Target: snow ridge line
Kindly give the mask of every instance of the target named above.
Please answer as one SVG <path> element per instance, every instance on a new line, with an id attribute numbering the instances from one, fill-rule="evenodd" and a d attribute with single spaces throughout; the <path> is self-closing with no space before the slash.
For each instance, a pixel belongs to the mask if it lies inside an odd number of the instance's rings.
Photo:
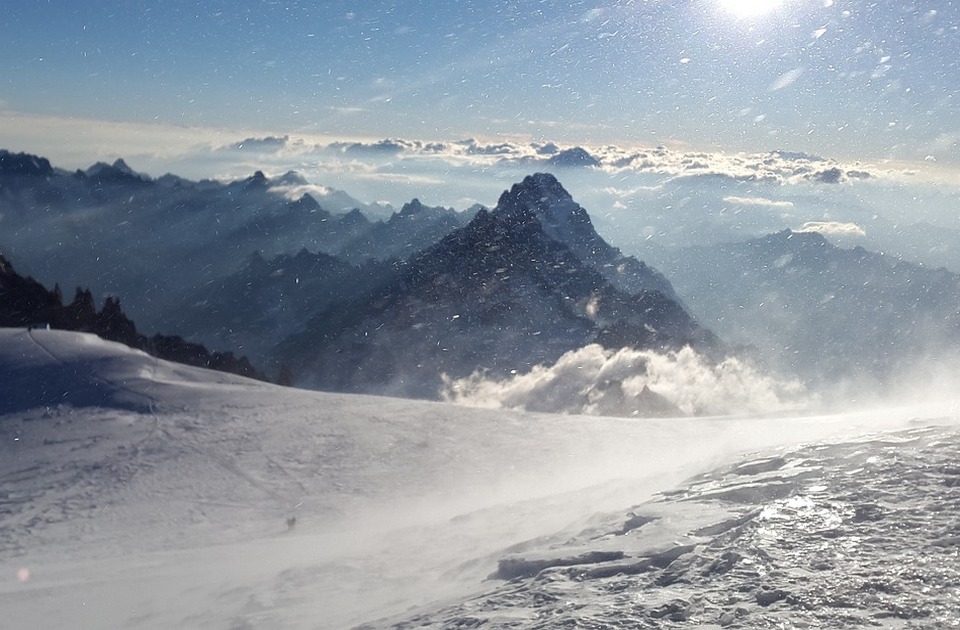
<path id="1" fill-rule="evenodd" d="M 157 400 L 153 397 L 140 391 L 134 389 L 124 383 L 119 383 L 94 373 L 90 373 L 89 377 L 93 380 L 107 386 L 124 392 L 136 398 L 146 399 L 148 408 L 152 411 L 157 404 Z M 32 330 L 27 329 L 26 334 L 32 343 L 47 356 L 61 366 L 67 365 L 67 362 L 58 356 L 39 340 L 34 334 Z"/>

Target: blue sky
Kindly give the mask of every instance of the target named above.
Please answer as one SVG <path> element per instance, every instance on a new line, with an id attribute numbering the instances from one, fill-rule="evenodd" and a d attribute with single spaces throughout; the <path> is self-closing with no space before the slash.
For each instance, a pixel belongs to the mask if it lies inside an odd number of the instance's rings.
<path id="1" fill-rule="evenodd" d="M 464 209 L 475 203 L 493 206 L 501 192 L 533 171 L 551 170 L 587 210 L 606 239 L 640 256 L 647 248 L 732 240 L 809 226 L 840 241 L 959 270 L 960 223 L 960 0 L 623 0 L 611 2 L 406 0 L 353 2 L 127 0 L 89 3 L 25 0 L 4 8 L 0 26 L 0 148 L 39 154 L 68 170 L 123 157 L 133 169 L 155 176 L 170 172 L 189 178 L 239 179 L 261 169 L 272 177 L 296 169 L 309 183 L 283 194 L 309 193 L 330 204 L 329 188 L 344 190 L 362 203 L 386 201 L 395 208 L 415 197 L 428 204 Z M 596 166 L 557 167 L 558 152 L 578 146 L 588 149 Z"/>
<path id="2" fill-rule="evenodd" d="M 856 0 L 766 0 L 767 12 L 751 16 L 756 0 L 624 0 L 615 3 L 534 1 L 224 2 L 27 2 L 7 6 L 0 21 L 0 109 L 21 114 L 142 124 L 313 134 L 348 138 L 403 137 L 431 140 L 506 137 L 572 142 L 686 146 L 693 148 L 758 151 L 780 148 L 823 154 L 840 159 L 960 161 L 960 114 L 960 11 L 953 0 L 922 0 L 909 3 Z"/>

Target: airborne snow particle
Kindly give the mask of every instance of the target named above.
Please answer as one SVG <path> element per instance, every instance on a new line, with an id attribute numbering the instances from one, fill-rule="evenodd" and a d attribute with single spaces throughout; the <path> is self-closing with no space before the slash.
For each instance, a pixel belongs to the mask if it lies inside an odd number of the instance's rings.
<path id="1" fill-rule="evenodd" d="M 29 568 L 23 567 L 17 571 L 17 578 L 20 583 L 25 583 L 29 581 L 30 577 L 30 573 Z"/>
<path id="2" fill-rule="evenodd" d="M 797 67 L 783 74 L 769 86 L 769 91 L 778 91 L 791 85 L 797 80 L 804 70 L 802 67 Z"/>

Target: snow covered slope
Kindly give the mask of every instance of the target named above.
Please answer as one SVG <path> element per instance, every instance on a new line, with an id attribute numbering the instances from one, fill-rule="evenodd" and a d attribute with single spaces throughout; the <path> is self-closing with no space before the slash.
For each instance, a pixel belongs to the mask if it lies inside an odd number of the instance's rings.
<path id="1" fill-rule="evenodd" d="M 341 628 L 401 614 L 413 607 L 450 605 L 491 588 L 486 579 L 515 544 L 531 551 L 554 540 L 557 532 L 579 532 L 603 514 L 641 503 L 685 478 L 752 451 L 903 427 L 914 417 L 934 411 L 913 409 L 802 418 L 718 418 L 644 421 L 512 413 L 404 400 L 305 392 L 168 363 L 88 335 L 44 330 L 0 329 L 0 609 L 8 627 L 79 628 Z"/>
<path id="2" fill-rule="evenodd" d="M 955 464 L 960 435 L 955 427 L 927 426 L 845 443 L 807 447 L 733 465 L 697 477 L 682 488 L 598 522 L 578 536 L 532 550 L 521 546 L 502 559 L 485 593 L 437 610 L 426 610 L 386 624 L 393 628 L 503 628 L 536 630 L 568 627 L 618 629 L 696 627 L 791 628 L 956 627 L 960 598 L 955 509 L 960 496 L 960 468 Z"/>

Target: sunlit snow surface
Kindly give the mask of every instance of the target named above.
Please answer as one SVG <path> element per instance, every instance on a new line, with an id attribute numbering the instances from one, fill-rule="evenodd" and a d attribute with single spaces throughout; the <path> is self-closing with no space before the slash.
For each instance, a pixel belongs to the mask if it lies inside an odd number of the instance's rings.
<path id="1" fill-rule="evenodd" d="M 5 628 L 346 628 L 365 623 L 373 627 L 662 627 L 687 622 L 748 627 L 779 627 L 784 620 L 831 628 L 903 623 L 948 626 L 957 607 L 959 531 L 954 522 L 960 490 L 953 411 L 935 406 L 804 417 L 640 420 L 524 414 L 400 400 L 303 392 L 169 364 L 92 337 L 68 332 L 0 330 L 0 608 Z"/>

